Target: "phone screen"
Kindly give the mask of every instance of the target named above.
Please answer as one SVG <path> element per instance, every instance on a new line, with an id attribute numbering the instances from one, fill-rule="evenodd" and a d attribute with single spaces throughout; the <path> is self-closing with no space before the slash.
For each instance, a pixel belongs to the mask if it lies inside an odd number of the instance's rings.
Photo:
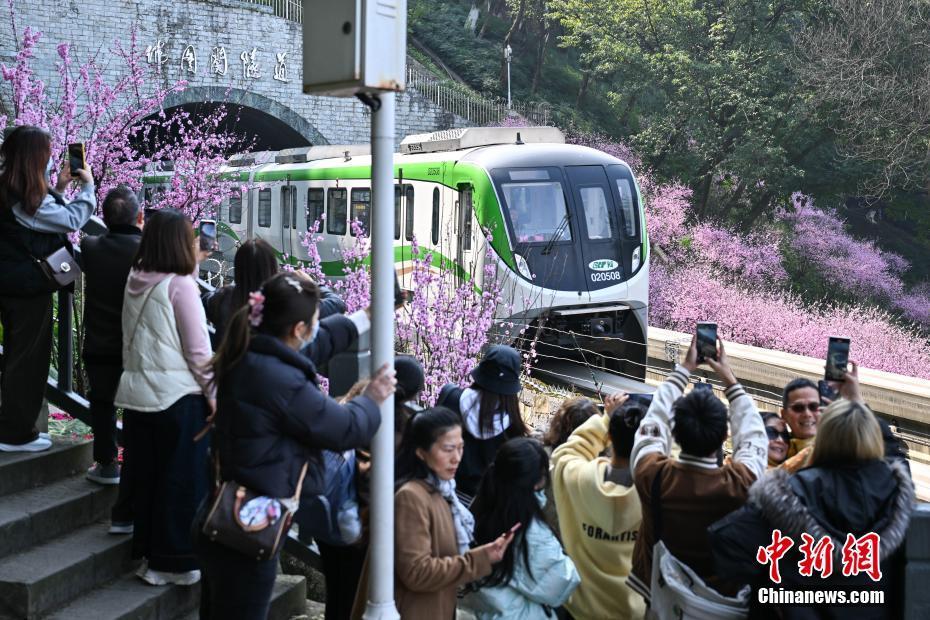
<path id="1" fill-rule="evenodd" d="M 84 147 L 83 143 L 74 143 L 68 145 L 68 150 L 69 164 L 72 176 L 77 176 L 76 171 L 85 168 L 84 151 Z"/>
<path id="2" fill-rule="evenodd" d="M 216 222 L 211 220 L 202 220 L 199 227 L 199 237 L 200 249 L 204 251 L 212 251 L 216 249 L 217 232 L 216 231 Z"/>
<path id="3" fill-rule="evenodd" d="M 697 324 L 697 343 L 698 361 L 700 362 L 706 359 L 717 359 L 717 323 L 702 322 Z"/>
<path id="4" fill-rule="evenodd" d="M 841 381 L 845 379 L 849 354 L 850 339 L 842 337 L 830 337 L 828 345 L 825 372 L 825 376 L 826 380 Z"/>
<path id="5" fill-rule="evenodd" d="M 837 392 L 830 387 L 826 380 L 822 379 L 818 381 L 818 390 L 821 400 L 821 404 L 825 404 L 823 399 L 827 399 L 831 402 L 837 398 Z"/>

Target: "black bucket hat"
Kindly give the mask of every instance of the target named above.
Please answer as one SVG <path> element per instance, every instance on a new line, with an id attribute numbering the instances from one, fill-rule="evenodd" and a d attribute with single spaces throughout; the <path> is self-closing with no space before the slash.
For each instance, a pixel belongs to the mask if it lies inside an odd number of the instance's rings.
<path id="1" fill-rule="evenodd" d="M 520 393 L 522 386 L 520 381 L 521 361 L 520 354 L 512 347 L 501 345 L 493 345 L 488 351 L 480 363 L 471 373 L 475 384 L 481 388 L 493 393 L 508 395 Z"/>

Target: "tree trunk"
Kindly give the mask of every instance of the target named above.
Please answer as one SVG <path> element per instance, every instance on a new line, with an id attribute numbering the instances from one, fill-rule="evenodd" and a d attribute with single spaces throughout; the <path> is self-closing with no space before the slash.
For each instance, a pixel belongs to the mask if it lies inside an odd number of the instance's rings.
<path id="1" fill-rule="evenodd" d="M 580 109 L 584 98 L 589 87 L 591 75 L 589 70 L 583 70 L 582 75 L 582 79 L 578 93 L 576 99 L 576 103 L 575 105 L 576 109 Z"/>
<path id="2" fill-rule="evenodd" d="M 506 0 L 488 0 L 487 5 L 487 10 L 484 17 L 481 28 L 477 36 L 479 39 L 483 39 L 490 20 L 491 16 L 495 14 L 500 10 L 501 6 Z"/>
<path id="3" fill-rule="evenodd" d="M 536 94 L 541 76 L 547 47 L 550 37 L 551 29 L 547 20 L 543 20 L 543 29 L 538 46 L 537 51 L 531 87 L 531 93 Z"/>
<path id="4" fill-rule="evenodd" d="M 639 95 L 637 91 L 632 92 L 624 109 L 621 115 L 620 120 L 620 125 L 626 127 L 628 124 L 629 118 L 631 114 Z"/>

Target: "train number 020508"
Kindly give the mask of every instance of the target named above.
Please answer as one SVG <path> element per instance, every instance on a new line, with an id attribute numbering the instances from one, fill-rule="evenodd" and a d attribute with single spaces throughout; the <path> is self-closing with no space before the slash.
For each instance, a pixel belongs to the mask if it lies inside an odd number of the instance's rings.
<path id="1" fill-rule="evenodd" d="M 596 272 L 590 274 L 590 278 L 592 282 L 598 282 L 620 280 L 622 279 L 622 274 L 618 271 L 613 271 L 609 272 Z"/>

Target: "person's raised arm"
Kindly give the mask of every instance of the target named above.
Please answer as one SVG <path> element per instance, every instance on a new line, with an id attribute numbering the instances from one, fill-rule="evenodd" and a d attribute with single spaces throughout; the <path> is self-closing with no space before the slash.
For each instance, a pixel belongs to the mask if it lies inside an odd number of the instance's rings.
<path id="1" fill-rule="evenodd" d="M 753 399 L 740 385 L 730 367 L 722 341 L 718 339 L 718 359 L 707 358 L 707 362 L 723 382 L 725 387 L 724 393 L 729 403 L 729 418 L 733 455 L 733 461 L 743 463 L 758 480 L 766 471 L 768 442 L 764 424 Z"/>
<path id="2" fill-rule="evenodd" d="M 666 456 L 670 454 L 672 445 L 671 426 L 674 418 L 673 405 L 676 400 L 681 397 L 689 381 L 690 375 L 697 366 L 697 353 L 696 340 L 693 336 L 683 364 L 678 364 L 656 391 L 651 404 L 636 433 L 630 459 L 631 472 L 635 479 L 636 467 L 641 458 L 647 455 L 656 453 Z"/>

